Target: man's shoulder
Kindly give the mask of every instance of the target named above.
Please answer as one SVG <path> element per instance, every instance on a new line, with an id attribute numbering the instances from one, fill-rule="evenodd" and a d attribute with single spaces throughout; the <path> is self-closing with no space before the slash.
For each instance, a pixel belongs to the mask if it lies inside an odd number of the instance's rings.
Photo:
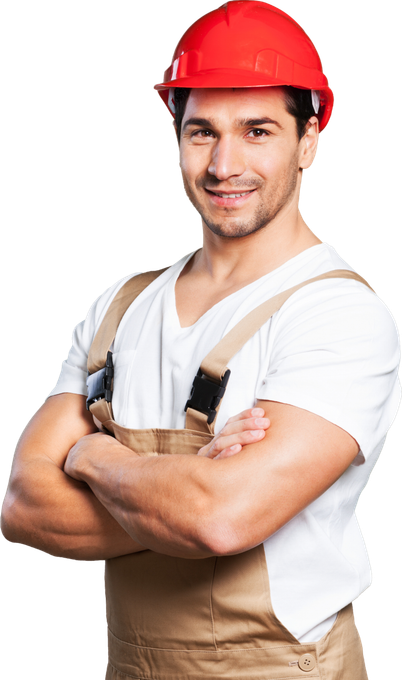
<path id="1" fill-rule="evenodd" d="M 295 335 L 298 339 L 298 344 L 302 344 L 303 337 L 323 345 L 329 341 L 333 348 L 335 342 L 347 341 L 360 346 L 370 345 L 370 351 L 397 351 L 399 343 L 397 327 L 390 310 L 371 288 L 358 280 L 341 277 L 322 279 L 306 285 L 290 296 L 279 312 L 275 324 L 276 333 Z M 320 250 L 320 257 L 314 258 L 298 271 L 293 285 L 337 269 L 355 271 L 330 246 L 326 246 Z"/>
<path id="2" fill-rule="evenodd" d="M 112 302 L 120 290 L 127 282 L 140 274 L 142 272 L 136 272 L 125 276 L 107 288 L 92 304 L 87 316 L 87 323 L 89 320 L 94 328 L 98 328 Z"/>
<path id="3" fill-rule="evenodd" d="M 288 269 L 283 272 L 282 279 L 278 280 L 279 292 L 301 284 L 306 283 L 289 300 L 289 306 L 305 300 L 313 301 L 315 297 L 319 299 L 330 299 L 342 295 L 346 296 L 352 293 L 362 293 L 371 300 L 376 297 L 369 286 L 353 278 L 346 278 L 341 275 L 325 279 L 325 275 L 336 270 L 351 272 L 355 274 L 360 274 L 341 258 L 332 246 L 323 243 L 300 254 L 299 259 L 295 258 L 288 263 Z"/>
<path id="4" fill-rule="evenodd" d="M 99 296 L 92 305 L 86 321 L 90 321 L 95 330 L 99 327 L 107 311 L 111 304 L 125 284 L 136 278 L 140 280 L 140 287 L 144 293 L 147 289 L 154 290 L 163 286 L 169 281 L 171 277 L 176 275 L 193 253 L 184 256 L 178 261 L 172 265 L 159 269 L 138 271 L 125 276 L 121 279 L 114 283 Z"/>
<path id="5" fill-rule="evenodd" d="M 343 342 L 347 342 L 358 347 L 361 355 L 366 351 L 371 355 L 375 351 L 380 354 L 384 352 L 393 354 L 400 352 L 400 336 L 397 319 L 391 308 L 376 290 L 356 280 L 337 278 L 335 279 L 325 279 L 304 287 L 291 296 L 279 312 L 276 327 L 281 334 L 293 335 L 299 338 L 299 343 L 303 345 L 303 338 L 313 343 L 329 342 L 334 349 L 337 342 L 340 348 Z"/>

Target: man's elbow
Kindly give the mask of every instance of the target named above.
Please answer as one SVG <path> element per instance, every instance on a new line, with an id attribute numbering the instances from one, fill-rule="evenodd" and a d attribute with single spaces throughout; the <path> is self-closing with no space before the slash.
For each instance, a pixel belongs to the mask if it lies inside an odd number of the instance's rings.
<path id="1" fill-rule="evenodd" d="M 16 543 L 22 542 L 22 528 L 23 522 L 20 516 L 21 514 L 17 503 L 12 499 L 11 494 L 7 493 L 3 503 L 1 514 L 1 530 L 3 535 L 8 541 Z"/>
<path id="2" fill-rule="evenodd" d="M 211 512 L 207 518 L 205 515 L 200 527 L 198 535 L 200 542 L 204 549 L 206 554 L 218 556 L 223 556 L 241 553 L 253 547 L 250 543 L 250 538 L 246 530 L 242 531 L 240 526 L 236 526 L 236 523 L 222 512 Z"/>
<path id="3" fill-rule="evenodd" d="M 27 500 L 23 491 L 17 484 L 13 483 L 6 494 L 3 504 L 1 515 L 1 530 L 5 538 L 12 543 L 19 543 L 34 547 L 41 549 L 41 529 L 37 514 L 32 506 Z"/>
<path id="4" fill-rule="evenodd" d="M 243 503 L 230 498 L 226 498 L 205 506 L 198 516 L 198 535 L 199 541 L 206 553 L 211 555 L 222 556 L 238 554 L 249 550 L 262 543 L 277 531 L 285 522 L 278 523 L 278 515 L 274 513 L 274 509 L 262 512 L 248 503 Z"/>

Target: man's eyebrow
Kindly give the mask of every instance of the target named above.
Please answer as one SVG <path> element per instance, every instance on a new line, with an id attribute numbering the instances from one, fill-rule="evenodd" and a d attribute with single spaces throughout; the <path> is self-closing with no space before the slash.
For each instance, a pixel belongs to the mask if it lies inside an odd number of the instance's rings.
<path id="1" fill-rule="evenodd" d="M 196 117 L 192 117 L 192 118 L 187 119 L 184 124 L 182 130 L 184 131 L 185 128 L 189 126 L 212 127 L 214 126 L 214 120 L 212 119 L 200 118 Z"/>
<path id="2" fill-rule="evenodd" d="M 263 117 L 259 118 L 241 119 L 236 120 L 236 125 L 238 128 L 251 127 L 255 127 L 266 124 L 270 124 L 275 125 L 281 130 L 284 128 L 279 124 L 279 122 L 269 117 Z M 210 119 L 195 117 L 191 117 L 185 121 L 182 129 L 183 131 L 189 126 L 196 126 L 212 128 L 216 125 L 216 121 L 214 119 Z"/>
<path id="3" fill-rule="evenodd" d="M 261 117 L 263 118 L 247 119 L 237 119 L 236 123 L 238 127 L 254 127 L 266 124 L 271 124 L 276 125 L 279 129 L 283 130 L 283 127 L 277 121 L 272 119 L 269 117 Z"/>

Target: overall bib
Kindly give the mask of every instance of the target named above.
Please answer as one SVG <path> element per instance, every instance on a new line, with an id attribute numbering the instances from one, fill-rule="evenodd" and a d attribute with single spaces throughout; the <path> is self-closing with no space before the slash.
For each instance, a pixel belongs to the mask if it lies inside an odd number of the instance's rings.
<path id="1" fill-rule="evenodd" d="M 295 678 L 318 678 L 322 680 L 367 680 L 361 644 L 354 622 L 352 603 L 341 610 L 331 630 L 319 642 L 302 644 L 277 620 L 272 605 L 264 548 L 263 544 L 238 555 L 197 559 L 185 559 L 166 556 L 149 550 L 107 560 L 105 577 L 109 644 L 109 659 L 106 680 L 252 680 L 289 680 Z M 196 455 L 199 449 L 213 439 L 214 422 L 229 374 L 227 363 L 291 295 L 305 285 L 324 279 L 335 278 L 354 279 L 369 286 L 359 275 L 347 270 L 335 270 L 304 282 L 275 296 L 254 309 L 226 335 L 205 358 L 195 379 L 191 396 L 186 406 L 186 426 L 184 430 L 164 429 L 135 430 L 123 427 L 114 421 L 111 405 L 112 367 L 110 348 L 123 315 L 135 298 L 164 270 L 139 275 L 126 282 L 114 298 L 94 339 L 88 356 L 89 390 L 89 407 L 98 426 L 140 455 L 179 454 Z"/>

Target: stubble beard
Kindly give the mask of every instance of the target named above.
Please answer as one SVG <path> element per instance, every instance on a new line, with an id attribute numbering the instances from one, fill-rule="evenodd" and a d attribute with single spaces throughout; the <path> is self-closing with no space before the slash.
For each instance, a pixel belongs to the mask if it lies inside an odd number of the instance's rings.
<path id="1" fill-rule="evenodd" d="M 252 234 L 262 229 L 272 222 L 283 209 L 291 200 L 296 190 L 299 170 L 297 159 L 295 158 L 286 172 L 281 175 L 270 189 L 268 197 L 264 202 L 262 197 L 253 214 L 250 218 L 244 221 L 237 218 L 231 222 L 229 217 L 236 214 L 237 208 L 222 208 L 227 218 L 218 222 L 213 221 L 207 211 L 198 199 L 196 194 L 183 174 L 184 188 L 189 199 L 201 216 L 203 221 L 211 232 L 223 238 L 241 238 Z M 251 178 L 241 181 L 230 180 L 230 186 L 242 192 L 254 189 L 260 190 L 264 194 L 264 182 L 259 178 Z M 197 189 L 202 191 L 206 188 L 219 190 L 220 181 L 212 175 L 208 175 L 197 178 L 195 184 Z"/>
<path id="2" fill-rule="evenodd" d="M 230 220 L 230 213 L 236 212 L 231 208 L 224 209 L 228 216 L 223 222 L 213 222 L 206 216 L 200 213 L 202 218 L 203 223 L 212 233 L 225 238 L 241 238 L 244 236 L 248 236 L 266 227 L 275 216 L 264 206 L 259 206 L 252 218 L 245 222 L 240 222 L 236 218 L 232 223 Z"/>

